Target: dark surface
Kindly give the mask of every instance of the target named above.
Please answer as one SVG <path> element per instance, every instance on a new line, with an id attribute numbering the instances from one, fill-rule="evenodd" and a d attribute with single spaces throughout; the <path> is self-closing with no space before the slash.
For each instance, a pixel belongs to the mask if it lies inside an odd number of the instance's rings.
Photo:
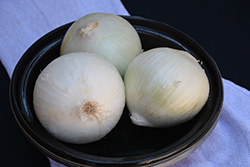
<path id="1" fill-rule="evenodd" d="M 220 0 L 216 1 L 180 0 L 142 0 L 138 1 L 132 0 L 121 0 L 131 15 L 136 15 L 164 22 L 180 30 L 188 35 L 200 44 L 214 59 L 219 67 L 223 77 L 228 79 L 250 90 L 250 81 L 249 72 L 250 68 L 248 64 L 250 57 L 248 49 L 250 34 L 250 24 L 249 20 L 250 16 L 250 1 L 246 0 L 228 1 L 224 1 Z M 45 156 L 29 143 L 20 130 L 15 120 L 10 107 L 8 96 L 9 78 L 2 65 L 0 65 L 1 87 L 1 107 L 2 115 L 0 118 L 2 135 L 0 140 L 1 148 L 1 166 L 7 166 L 18 167 L 22 166 L 29 167 L 43 167 L 50 166 Z"/>
<path id="2" fill-rule="evenodd" d="M 249 64 L 250 56 L 249 52 L 250 26 L 250 0 L 180 0 L 159 0 L 161 1 L 143 0 L 136 1 L 130 0 L 122 0 L 126 8 L 127 8 L 131 15 L 136 15 L 164 22 L 178 29 L 188 35 L 201 45 L 215 60 L 220 69 L 223 77 L 232 81 L 239 85 L 244 87 L 250 90 L 250 68 Z"/>
<path id="3" fill-rule="evenodd" d="M 1 94 L 0 98 L 1 104 L 0 130 L 1 132 L 0 146 L 1 150 L 1 161 L 0 166 L 7 167 L 49 167 L 49 163 L 46 157 L 37 150 L 25 137 L 21 131 L 14 117 L 10 106 L 9 97 L 9 78 L 5 70 L 1 64 L 0 68 L 1 84 L 0 90 Z"/>

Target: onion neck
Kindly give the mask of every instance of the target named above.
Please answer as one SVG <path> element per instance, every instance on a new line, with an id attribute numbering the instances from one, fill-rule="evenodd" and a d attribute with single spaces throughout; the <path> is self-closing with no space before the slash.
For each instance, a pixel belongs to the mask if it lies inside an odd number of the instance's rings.
<path id="1" fill-rule="evenodd" d="M 95 28 L 99 25 L 99 23 L 95 21 L 92 21 L 90 22 L 86 25 L 84 27 L 80 28 L 80 34 L 83 35 L 87 35 L 92 33 Z"/>

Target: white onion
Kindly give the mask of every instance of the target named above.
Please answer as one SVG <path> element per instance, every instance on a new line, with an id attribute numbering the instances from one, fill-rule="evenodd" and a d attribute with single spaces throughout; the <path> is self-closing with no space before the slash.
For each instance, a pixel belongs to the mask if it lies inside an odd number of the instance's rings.
<path id="1" fill-rule="evenodd" d="M 145 52 L 135 58 L 128 68 L 124 78 L 126 90 L 126 101 L 131 115 L 131 119 L 134 124 L 143 126 L 154 127 L 169 127 L 183 123 L 194 117 L 202 108 L 208 99 L 209 91 L 209 84 L 208 79 L 204 71 L 196 59 L 187 52 L 168 48 L 156 48 Z"/>
<path id="2" fill-rule="evenodd" d="M 135 57 L 142 52 L 141 43 L 138 33 L 136 31 L 130 23 L 121 17 L 116 15 L 103 13 L 94 13 L 84 16 L 71 25 L 64 37 L 61 47 L 61 55 L 73 52 L 88 52 L 95 53 L 102 56 L 116 67 L 121 75 L 123 77 L 125 73 L 128 66 Z"/>
<path id="3" fill-rule="evenodd" d="M 116 68 L 102 57 L 91 53 L 79 53 L 72 53 L 61 56 L 50 63 L 40 74 L 35 84 L 33 97 L 34 109 L 39 120 L 45 129 L 56 138 L 65 142 L 79 144 L 87 143 L 99 140 L 111 131 L 120 119 L 125 103 L 125 93 L 123 81 L 119 73 Z"/>

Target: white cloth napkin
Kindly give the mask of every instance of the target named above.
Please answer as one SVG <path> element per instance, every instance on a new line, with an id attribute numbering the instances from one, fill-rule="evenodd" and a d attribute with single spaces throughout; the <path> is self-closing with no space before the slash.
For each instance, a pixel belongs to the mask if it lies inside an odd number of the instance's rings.
<path id="1" fill-rule="evenodd" d="M 171 166 L 172 167 L 250 167 L 250 92 L 247 90 L 235 84 L 228 80 L 224 79 L 223 80 L 225 94 L 224 97 L 224 103 L 220 118 L 216 126 L 212 132 L 200 147 L 188 156 L 187 157 Z M 50 162 L 56 167 L 66 167 L 60 164 L 54 161 Z M 163 167 L 166 165 L 164 164 L 157 165 L 157 167 Z"/>
<path id="2" fill-rule="evenodd" d="M 221 115 L 217 124 L 215 128 L 211 134 L 198 149 L 191 154 L 186 158 L 178 162 L 170 167 L 236 167 L 250 167 L 250 92 L 244 88 L 237 85 L 228 80 L 223 79 L 224 89 L 224 104 L 222 110 Z"/>
<path id="3" fill-rule="evenodd" d="M 25 0 L 20 1 L 14 0 L 0 0 L 0 23 L 1 27 L 0 36 L 0 59 L 10 77 L 18 61 L 22 55 L 34 42 L 45 34 L 54 29 L 69 22 L 73 21 L 89 13 L 96 12 L 102 12 L 123 15 L 130 15 L 119 0 L 79 0 L 69 1 L 33 0 L 35 1 Z M 250 166 L 250 92 L 226 79 L 223 79 L 225 96 L 224 99 L 224 104 L 220 118 L 214 130 L 211 134 L 199 148 L 184 159 L 171 166 L 174 167 L 225 167 L 245 167 Z M 52 167 L 66 167 L 50 159 L 49 160 Z M 159 166 L 165 166 L 163 163 Z"/>
<path id="4" fill-rule="evenodd" d="M 20 0 L 22 1 L 14 0 L 0 0 L 0 23 L 1 27 L 0 36 L 0 59 L 8 73 L 10 77 L 15 66 L 22 55 L 34 42 L 47 33 L 56 28 L 70 22 L 74 21 L 83 16 L 90 13 L 99 12 L 109 13 L 121 15 L 129 15 L 129 14 L 123 5 L 120 0 L 72 0 L 68 1 L 52 0 Z"/>

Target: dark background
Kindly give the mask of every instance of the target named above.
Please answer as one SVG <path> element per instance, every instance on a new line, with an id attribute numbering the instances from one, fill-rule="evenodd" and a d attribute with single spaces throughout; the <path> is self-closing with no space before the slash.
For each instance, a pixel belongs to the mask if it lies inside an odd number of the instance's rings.
<path id="1" fill-rule="evenodd" d="M 220 70 L 223 77 L 249 90 L 250 90 L 250 77 L 249 73 L 250 67 L 249 63 L 250 57 L 249 47 L 250 31 L 250 0 L 219 0 L 215 1 L 211 0 L 122 0 L 124 5 L 131 15 L 140 16 L 164 22 L 180 30 L 192 38 L 202 46 L 215 60 Z M 0 101 L 1 109 L 0 125 L 1 135 L 0 143 L 1 151 L 1 166 L 5 166 L 18 167 L 22 166 L 27 167 L 49 167 L 49 163 L 46 157 L 42 154 L 28 142 L 20 130 L 11 111 L 8 92 L 10 80 L 3 66 L 0 63 L 1 91 Z"/>

